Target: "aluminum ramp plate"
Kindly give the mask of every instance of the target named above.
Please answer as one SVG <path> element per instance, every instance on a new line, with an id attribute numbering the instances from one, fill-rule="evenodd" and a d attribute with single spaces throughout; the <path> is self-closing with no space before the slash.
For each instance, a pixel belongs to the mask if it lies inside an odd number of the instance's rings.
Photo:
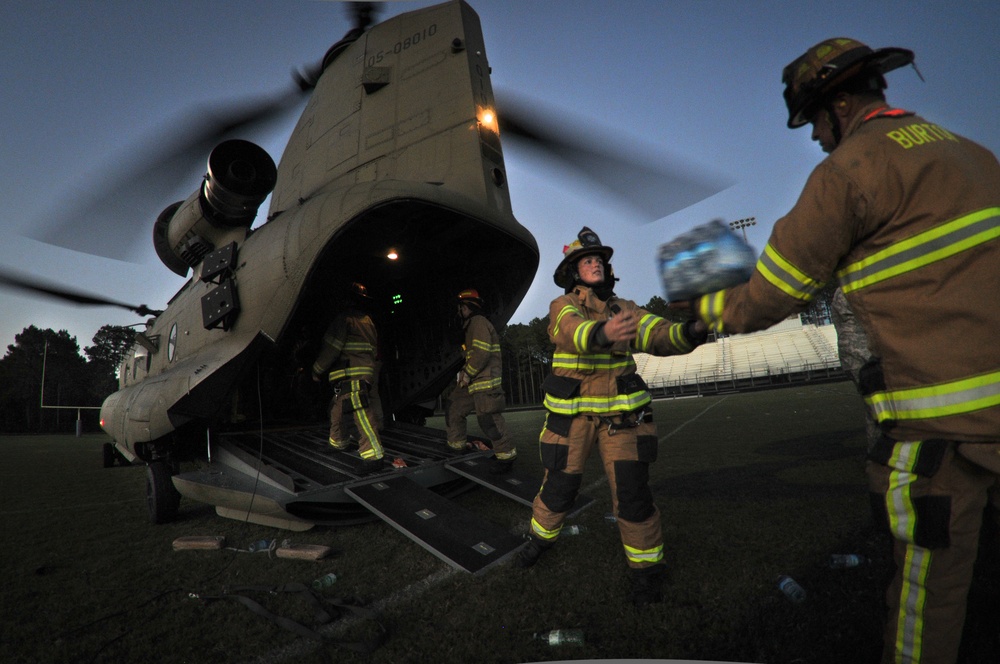
<path id="1" fill-rule="evenodd" d="M 531 507 L 541 485 L 541 477 L 530 478 L 513 472 L 509 472 L 498 475 L 494 475 L 489 472 L 489 456 L 468 459 L 458 460 L 445 464 L 445 467 L 455 473 L 527 506 Z M 577 499 L 567 515 L 571 517 L 578 513 L 593 502 L 594 498 L 585 494 L 578 494 Z"/>
<path id="2" fill-rule="evenodd" d="M 524 543 L 524 539 L 442 497 L 405 476 L 398 476 L 345 487 L 345 492 L 392 526 L 450 565 L 473 574 L 477 574 L 509 557 Z"/>

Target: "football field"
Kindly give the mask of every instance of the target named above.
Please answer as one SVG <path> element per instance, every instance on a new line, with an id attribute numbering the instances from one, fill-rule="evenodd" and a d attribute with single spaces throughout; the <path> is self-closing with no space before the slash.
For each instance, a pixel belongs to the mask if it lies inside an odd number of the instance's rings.
<path id="1" fill-rule="evenodd" d="M 596 500 L 571 522 L 584 527 L 580 535 L 563 535 L 556 547 L 529 571 L 503 563 L 478 576 L 457 572 L 383 522 L 293 533 L 217 517 L 211 507 L 183 499 L 177 521 L 156 527 L 147 521 L 143 467 L 100 467 L 102 436 L 0 436 L 0 520 L 5 538 L 0 557 L 5 576 L 0 625 L 4 662 L 526 662 L 615 659 L 753 662 L 876 662 L 881 644 L 882 586 L 889 572 L 887 540 L 872 527 L 864 469 L 864 433 L 860 399 L 849 382 L 655 402 L 660 457 L 651 469 L 651 486 L 663 520 L 669 576 L 664 603 L 637 613 L 627 601 L 628 575 L 615 523 L 606 520 L 611 498 L 597 459 L 592 459 L 581 489 Z M 998 661 L 997 557 L 993 551 L 991 577 L 982 575 L 970 603 L 969 661 Z M 464 507 L 518 534 L 526 532 L 530 509 L 484 489 L 475 489 L 455 499 Z M 518 472 L 541 473 L 536 444 L 544 413 L 534 410 L 506 414 L 519 448 Z M 258 539 L 287 539 L 293 543 L 330 545 L 335 554 L 318 562 L 284 559 L 246 549 Z M 585 645 L 552 647 L 532 638 L 533 632 L 572 627 L 584 630 Z M 227 548 L 211 551 L 173 551 L 175 538 L 195 535 L 225 536 Z M 321 598 L 368 607 L 364 614 L 290 590 L 332 572 L 338 579 L 319 593 Z M 807 591 L 805 603 L 793 604 L 776 589 L 778 575 L 792 575 Z M 827 560 L 834 553 L 859 553 L 871 562 L 851 569 L 829 569 Z M 443 427 L 437 416 L 427 426 Z"/>

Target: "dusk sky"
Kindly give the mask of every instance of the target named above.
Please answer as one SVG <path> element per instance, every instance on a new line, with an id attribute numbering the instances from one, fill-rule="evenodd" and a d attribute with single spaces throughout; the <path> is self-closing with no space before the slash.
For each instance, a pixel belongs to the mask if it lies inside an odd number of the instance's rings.
<path id="1" fill-rule="evenodd" d="M 514 216 L 537 237 L 542 262 L 529 293 L 511 322 L 526 322 L 547 313 L 548 302 L 560 292 L 551 279 L 563 248 L 585 224 L 613 248 L 619 295 L 643 303 L 661 292 L 655 258 L 659 245 L 703 222 L 756 217 L 746 236 L 757 252 L 763 248 L 773 223 L 792 206 L 810 171 L 824 156 L 806 129 L 788 130 L 780 77 L 782 68 L 816 42 L 834 36 L 854 37 L 873 47 L 898 46 L 914 50 L 923 82 L 910 67 L 888 73 L 888 100 L 1000 153 L 999 2 L 843 0 L 839 2 L 631 1 L 585 0 L 470 0 L 481 19 L 498 102 L 506 90 L 534 100 L 602 142 L 658 163 L 736 183 L 695 205 L 654 220 L 645 219 L 625 201 L 602 191 L 566 168 L 506 142 L 504 148 Z M 142 146 L 191 106 L 277 92 L 289 85 L 291 69 L 314 63 L 350 27 L 345 3 L 310 0 L 32 1 L 0 0 L 0 79 L 4 91 L 0 119 L 0 199 L 3 205 L 0 269 L 130 303 L 162 308 L 185 281 L 162 266 L 147 239 L 136 263 L 96 257 L 29 239 L 30 229 L 93 186 L 114 167 L 142 155 Z M 136 324 L 142 319 L 122 309 L 77 307 L 4 290 L 0 292 L 0 355 L 26 325 L 70 331 L 83 349 L 102 324 Z M 187 197 L 198 184 L 197 173 L 164 200 L 150 200 L 148 217 L 134 219 L 136 235 L 149 239 L 156 214 L 169 203 Z M 255 139 L 278 162 L 296 118 Z M 435 3 L 402 1 L 383 4 L 382 18 Z"/>

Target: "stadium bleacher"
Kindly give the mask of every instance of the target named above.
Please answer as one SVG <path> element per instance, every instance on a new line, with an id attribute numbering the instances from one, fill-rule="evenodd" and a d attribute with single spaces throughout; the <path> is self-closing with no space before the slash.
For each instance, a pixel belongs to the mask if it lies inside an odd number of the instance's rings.
<path id="1" fill-rule="evenodd" d="M 796 380 L 839 380 L 843 378 L 837 347 L 837 335 L 833 325 L 802 324 L 798 317 L 793 317 L 767 330 L 749 334 L 726 336 L 702 345 L 687 355 L 660 357 L 639 353 L 635 354 L 638 371 L 654 393 L 686 393 L 693 390 L 698 392 L 764 386 Z"/>

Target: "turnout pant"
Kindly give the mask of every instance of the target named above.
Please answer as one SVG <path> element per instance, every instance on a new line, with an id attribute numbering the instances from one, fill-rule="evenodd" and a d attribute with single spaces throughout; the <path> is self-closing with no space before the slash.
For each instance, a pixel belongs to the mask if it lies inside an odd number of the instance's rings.
<path id="1" fill-rule="evenodd" d="M 383 452 L 369 394 L 372 385 L 364 379 L 343 380 L 334 386 L 334 394 L 330 408 L 330 427 L 329 444 L 338 449 L 345 449 L 349 442 L 349 434 L 344 425 L 344 418 L 348 417 L 352 419 L 357 431 L 360 456 L 364 459 L 373 459 L 382 458 Z"/>
<path id="2" fill-rule="evenodd" d="M 893 539 L 893 553 L 896 570 L 886 595 L 889 610 L 884 638 L 883 664 L 954 664 L 957 658 L 966 612 L 966 602 L 976 560 L 984 510 L 989 501 L 1000 507 L 1000 444 L 970 444 L 938 440 L 918 442 L 896 442 L 883 438 L 881 455 L 877 447 L 866 467 L 876 513 L 885 519 Z"/>
<path id="3" fill-rule="evenodd" d="M 445 417 L 447 440 L 452 447 L 464 446 L 467 441 L 467 416 L 475 412 L 480 429 L 491 442 L 496 457 L 500 459 L 512 459 L 516 457 L 517 451 L 511 440 L 502 412 L 505 406 L 505 398 L 502 391 L 495 391 L 470 393 L 468 387 L 455 386 L 445 399 Z"/>
<path id="4" fill-rule="evenodd" d="M 533 535 L 543 541 L 553 542 L 558 538 L 566 515 L 576 500 L 585 464 L 595 446 L 600 454 L 611 492 L 613 511 L 616 516 L 628 566 L 639 570 L 660 563 L 663 557 L 663 540 L 660 513 L 654 502 L 648 482 L 649 464 L 656 460 L 658 443 L 650 412 L 638 425 L 622 426 L 622 415 L 603 417 L 593 415 L 562 416 L 549 412 L 540 437 L 541 457 L 545 471 L 542 485 L 533 502 L 531 529 Z M 629 416 L 634 423 L 636 413 Z"/>

